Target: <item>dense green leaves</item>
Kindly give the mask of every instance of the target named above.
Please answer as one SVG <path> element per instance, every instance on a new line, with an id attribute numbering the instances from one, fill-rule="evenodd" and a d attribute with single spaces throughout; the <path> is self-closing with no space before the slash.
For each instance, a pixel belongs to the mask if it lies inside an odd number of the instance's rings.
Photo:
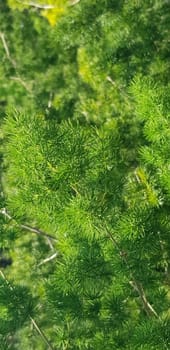
<path id="1" fill-rule="evenodd" d="M 13 1 L 0 3 L 1 30 L 0 34 L 1 72 L 0 103 L 1 125 L 1 162 L 0 256 L 12 259 L 12 265 L 1 271 L 0 300 L 0 326 L 1 348 L 39 350 L 51 349 L 68 350 L 126 350 L 167 350 L 170 346 L 169 331 L 169 315 L 170 299 L 169 292 L 170 274 L 169 211 L 170 191 L 169 168 L 170 139 L 169 116 L 169 89 L 168 78 L 169 70 L 168 49 L 169 3 L 165 1 L 119 1 L 107 0 L 97 1 L 81 0 L 73 5 L 68 4 L 60 15 L 53 9 L 45 11 L 35 6 Z"/>
<path id="2" fill-rule="evenodd" d="M 24 322 L 31 316 L 32 312 L 32 302 L 29 295 L 28 294 L 27 290 L 23 287 L 17 287 L 9 285 L 7 281 L 4 281 L 4 279 L 1 279 L 0 295 L 1 311 L 1 332 L 4 333 L 15 332 L 17 328 L 19 328 L 24 325 Z"/>

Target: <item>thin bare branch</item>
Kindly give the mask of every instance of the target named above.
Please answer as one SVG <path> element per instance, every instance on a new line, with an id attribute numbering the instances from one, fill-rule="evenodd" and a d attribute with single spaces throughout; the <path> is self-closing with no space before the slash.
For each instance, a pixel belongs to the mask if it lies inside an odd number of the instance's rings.
<path id="1" fill-rule="evenodd" d="M 6 278 L 6 277 L 3 272 L 4 271 L 0 270 L 0 274 L 4 280 L 11 290 L 13 290 L 12 286 L 10 284 Z"/>
<path id="2" fill-rule="evenodd" d="M 54 5 L 41 4 L 30 1 L 31 2 L 20 1 L 22 0 L 17 0 L 17 2 L 23 5 L 30 6 L 35 8 L 47 10 L 48 9 L 55 9 L 58 7 Z"/>
<path id="3" fill-rule="evenodd" d="M 54 349 L 50 343 L 48 339 L 42 330 L 37 324 L 35 320 L 30 316 L 29 317 L 33 325 L 37 332 L 46 344 L 50 350 L 54 350 Z"/>
<path id="4" fill-rule="evenodd" d="M 116 84 L 110 76 L 107 76 L 106 79 L 108 81 L 113 85 L 115 86 Z"/>
<path id="5" fill-rule="evenodd" d="M 33 233 L 35 233 L 42 236 L 49 238 L 57 242 L 57 240 L 54 236 L 43 231 L 37 228 L 22 224 L 18 226 L 20 226 L 20 228 L 24 229 Z"/>
<path id="6" fill-rule="evenodd" d="M 0 37 L 4 47 L 7 57 L 10 59 L 10 54 L 9 49 L 6 42 L 4 34 L 1 32 L 0 33 Z"/>
<path id="7" fill-rule="evenodd" d="M 29 93 L 32 93 L 31 88 L 30 90 L 30 86 L 29 88 L 28 85 L 25 81 L 24 82 L 22 78 L 18 76 L 19 77 L 10 77 L 11 80 L 14 80 L 21 84 Z"/>
<path id="8" fill-rule="evenodd" d="M 45 259 L 41 262 L 37 265 L 40 266 L 56 258 L 59 254 L 57 251 L 56 253 L 55 253 L 51 256 Z"/>
<path id="9" fill-rule="evenodd" d="M 19 228 L 29 231 L 38 235 L 43 236 L 57 242 L 58 241 L 54 236 L 43 231 L 35 227 L 32 227 L 28 225 L 22 224 L 18 224 L 16 221 L 16 224 Z M 4 216 L 10 220 L 16 220 L 7 212 L 6 208 L 2 208 L 0 211 L 0 213 L 4 215 Z"/>
<path id="10" fill-rule="evenodd" d="M 13 218 L 7 213 L 7 212 L 5 208 L 2 208 L 0 211 L 0 213 L 10 220 Z"/>
<path id="11" fill-rule="evenodd" d="M 20 0 L 17 0 L 17 2 L 23 5 L 29 6 L 32 7 L 39 9 L 47 10 L 52 9 L 57 9 L 60 7 L 53 5 L 45 4 L 41 4 L 30 1 L 29 2 L 25 1 L 24 2 Z M 69 6 L 73 6 L 79 3 L 81 1 L 79 0 L 70 0 L 69 2 Z"/>
<path id="12" fill-rule="evenodd" d="M 52 105 L 53 93 L 51 92 L 50 91 L 48 103 L 47 105 L 48 109 L 50 109 Z"/>
<path id="13" fill-rule="evenodd" d="M 70 4 L 68 5 L 73 6 L 80 2 L 80 0 L 74 0 L 70 1 Z"/>
<path id="14" fill-rule="evenodd" d="M 148 301 L 146 297 L 145 293 L 143 289 L 143 287 L 140 283 L 135 280 L 131 281 L 130 280 L 130 285 L 132 285 L 133 289 L 137 291 L 139 296 L 140 296 L 141 299 L 145 310 L 148 316 L 153 316 L 153 314 L 156 318 L 160 318 L 159 317 L 157 313 Z"/>
<path id="15" fill-rule="evenodd" d="M 14 59 L 12 59 L 10 52 L 9 47 L 5 38 L 5 37 L 4 33 L 0 32 L 0 38 L 2 42 L 6 55 L 7 58 L 10 62 L 15 70 L 17 76 L 15 77 L 10 77 L 11 80 L 15 80 L 16 81 L 25 88 L 27 92 L 32 93 L 31 89 L 28 85 L 20 76 L 17 71 L 17 65 Z"/>
<path id="16" fill-rule="evenodd" d="M 10 61 L 14 68 L 16 68 L 16 63 L 11 57 L 9 48 L 7 44 L 7 41 L 6 41 L 4 33 L 0 32 L 0 38 L 2 42 L 6 55 L 7 59 Z"/>
<path id="17" fill-rule="evenodd" d="M 47 238 L 47 242 L 51 250 L 54 250 L 54 247 L 50 238 L 46 237 Z"/>
<path id="18" fill-rule="evenodd" d="M 47 346 L 48 344 L 48 349 L 53 350 L 54 350 L 54 349 L 50 343 L 48 339 L 42 330 L 37 324 L 35 320 L 30 316 L 32 315 L 28 315 L 28 316 L 37 332 L 45 343 Z M 10 290 L 12 290 L 15 294 L 15 291 L 13 287 L 8 280 L 2 271 L 0 269 L 0 274 L 6 283 Z"/>
<path id="19" fill-rule="evenodd" d="M 109 238 L 118 251 L 121 258 L 123 260 L 129 271 L 131 281 L 129 282 L 132 287 L 137 291 L 141 301 L 143 305 L 143 307 L 145 311 L 148 316 L 153 316 L 159 319 L 160 319 L 159 315 L 157 313 L 147 299 L 147 298 L 142 285 L 141 283 L 137 281 L 132 272 L 127 259 L 127 254 L 123 249 L 122 251 L 117 241 L 113 236 L 110 231 L 107 230 L 107 234 Z"/>

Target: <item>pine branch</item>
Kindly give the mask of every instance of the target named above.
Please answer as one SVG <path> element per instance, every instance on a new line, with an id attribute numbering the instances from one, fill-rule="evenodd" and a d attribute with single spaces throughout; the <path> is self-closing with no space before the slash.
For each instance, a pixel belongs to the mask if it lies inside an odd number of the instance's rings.
<path id="1" fill-rule="evenodd" d="M 107 230 L 107 235 L 114 245 L 118 251 L 121 258 L 124 262 L 128 269 L 130 274 L 131 281 L 129 282 L 130 284 L 137 292 L 143 305 L 145 311 L 148 316 L 153 316 L 159 319 L 160 319 L 159 315 L 157 313 L 151 305 L 147 299 L 146 295 L 144 291 L 143 287 L 141 283 L 137 281 L 132 272 L 127 259 L 127 253 L 121 249 L 117 241 L 113 236 L 110 231 Z"/>
<path id="2" fill-rule="evenodd" d="M 54 350 L 53 346 L 50 343 L 48 339 L 43 331 L 38 325 L 35 320 L 30 316 L 32 315 L 28 315 L 28 317 L 31 321 L 33 325 L 37 332 L 48 347 L 50 350 Z M 15 293 L 14 289 L 10 283 L 7 279 L 3 272 L 0 269 L 0 273 L 2 277 L 5 281 L 10 290 L 11 290 Z"/>
<path id="3" fill-rule="evenodd" d="M 29 231 L 38 235 L 40 235 L 57 242 L 58 241 L 54 236 L 43 231 L 37 228 L 29 226 L 30 225 L 20 224 L 19 224 L 16 222 L 16 224 L 19 228 Z M 10 220 L 14 220 L 16 221 L 10 214 L 9 216 L 9 214 L 6 210 L 6 208 L 4 208 L 0 210 L 0 213 Z"/>

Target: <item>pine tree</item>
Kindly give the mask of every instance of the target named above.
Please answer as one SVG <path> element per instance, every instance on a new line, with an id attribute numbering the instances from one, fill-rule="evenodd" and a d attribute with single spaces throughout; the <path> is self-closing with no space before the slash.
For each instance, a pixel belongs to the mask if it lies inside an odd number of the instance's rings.
<path id="1" fill-rule="evenodd" d="M 112 350 L 166 350 L 170 348 L 169 324 L 169 284 L 170 280 L 169 213 L 170 186 L 169 173 L 170 130 L 169 125 L 169 88 L 167 77 L 169 69 L 167 41 L 168 3 L 160 1 L 145 1 L 141 4 L 136 1 L 98 1 L 81 0 L 74 6 L 67 8 L 54 27 L 50 27 L 38 10 L 26 9 L 22 12 L 12 10 L 7 6 L 2 8 L 8 13 L 4 27 L 10 16 L 16 15 L 11 25 L 15 32 L 9 31 L 12 45 L 2 70 L 8 75 L 15 68 L 12 62 L 17 60 L 17 74 L 29 79 L 39 79 L 38 86 L 33 84 L 32 96 L 26 89 L 12 95 L 13 87 L 6 87 L 4 75 L 3 80 L 7 98 L 7 109 L 2 108 L 2 114 L 9 109 L 2 126 L 2 148 L 3 162 L 1 172 L 1 246 L 3 254 L 12 258 L 12 265 L 1 271 L 0 292 L 0 329 L 1 349 L 24 349 Z M 24 28 L 16 44 L 13 39 L 18 31 L 18 24 L 22 17 Z M 1 37 L 1 50 L 5 53 L 7 31 L 3 30 Z M 21 57 L 26 36 L 30 55 Z M 30 45 L 33 32 L 38 40 L 35 52 Z M 45 59 L 44 42 L 52 50 Z M 38 56 L 33 66 L 29 67 L 36 52 Z M 48 104 L 50 94 L 50 104 L 48 110 L 43 111 Z M 18 110 L 12 111 L 13 103 Z M 17 101 L 21 101 L 21 111 Z M 45 35 L 42 28 L 47 28 Z"/>
<path id="2" fill-rule="evenodd" d="M 168 213 L 169 189 L 168 167 L 169 135 L 167 111 L 163 103 L 167 96 L 167 91 L 162 91 L 137 81 L 133 86 L 137 108 L 136 115 L 142 123 L 141 128 L 144 134 L 145 143 L 138 151 L 138 166 L 133 168 L 126 164 L 126 153 L 122 156 L 121 140 L 117 130 L 87 128 L 83 126 L 64 122 L 60 125 L 47 121 L 41 116 L 29 116 L 20 114 L 10 115 L 6 118 L 5 131 L 7 136 L 6 155 L 7 168 L 4 183 L 8 196 L 7 205 L 12 217 L 21 228 L 34 225 L 40 227 L 43 232 L 50 232 L 58 242 L 54 242 L 58 255 L 55 263 L 44 286 L 44 301 L 50 317 L 48 327 L 56 329 L 52 335 L 50 329 L 48 331 L 58 349 L 65 346 L 69 349 L 120 348 L 146 348 L 168 349 L 170 339 L 166 333 L 167 322 L 166 318 L 169 306 L 168 295 L 169 272 L 168 241 Z M 160 137 L 164 144 L 160 149 Z M 128 334 L 133 327 L 134 333 Z M 142 345 L 142 336 L 146 343 Z"/>

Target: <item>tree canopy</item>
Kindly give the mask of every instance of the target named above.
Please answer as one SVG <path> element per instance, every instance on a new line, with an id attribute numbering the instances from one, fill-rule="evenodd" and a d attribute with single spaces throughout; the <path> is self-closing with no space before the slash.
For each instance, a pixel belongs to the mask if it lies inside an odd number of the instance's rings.
<path id="1" fill-rule="evenodd" d="M 169 56 L 169 1 L 155 0 L 121 0 L 37 1 L 4 0 L 0 5 L 0 53 L 1 57 L 0 74 L 1 171 L 0 218 L 0 350 L 47 350 L 166 350 L 170 348 L 169 316 L 170 302 L 170 222 L 169 218 L 170 198 L 170 152 L 169 95 L 170 91 L 169 76 L 170 69 Z"/>

